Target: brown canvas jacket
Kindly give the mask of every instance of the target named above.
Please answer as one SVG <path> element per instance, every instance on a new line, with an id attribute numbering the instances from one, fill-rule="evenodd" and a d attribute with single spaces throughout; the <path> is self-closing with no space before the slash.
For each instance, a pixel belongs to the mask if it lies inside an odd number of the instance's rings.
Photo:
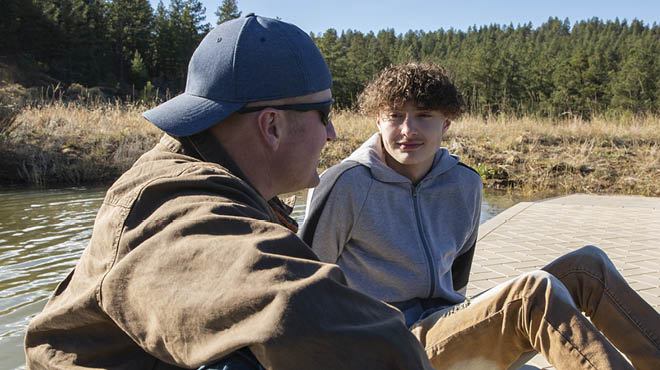
<path id="1" fill-rule="evenodd" d="M 142 156 L 108 191 L 97 216 L 92 237 L 76 267 L 56 289 L 43 311 L 32 320 L 26 333 L 25 346 L 28 369 L 160 369 L 193 368 L 210 363 L 240 348 L 248 347 L 267 369 L 431 369 L 421 346 L 404 325 L 401 314 L 392 308 L 346 287 L 342 272 L 336 265 L 320 263 L 312 250 L 290 230 L 281 225 L 267 202 L 254 190 L 215 140 L 203 135 L 180 140 L 165 135 L 156 147 Z"/>

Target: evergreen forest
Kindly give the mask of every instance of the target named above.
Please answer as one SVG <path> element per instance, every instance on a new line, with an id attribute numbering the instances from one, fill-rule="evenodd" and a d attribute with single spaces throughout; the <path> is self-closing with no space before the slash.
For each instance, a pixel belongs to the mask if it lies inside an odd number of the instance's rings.
<path id="1" fill-rule="evenodd" d="M 573 22 L 551 17 L 542 25 L 476 25 L 466 30 L 442 29 L 399 33 L 393 29 L 364 33 L 359 31 L 331 29 L 311 36 L 325 56 L 334 77 L 333 93 L 340 108 L 353 108 L 357 95 L 374 75 L 389 64 L 411 61 L 436 61 L 450 70 L 466 99 L 469 112 L 486 115 L 501 113 L 550 117 L 578 116 L 587 119 L 595 114 L 629 112 L 635 114 L 660 112 L 660 29 L 657 24 L 649 25 L 637 20 L 603 20 L 595 18 Z M 128 92 L 150 90 L 164 97 L 167 90 L 172 96 L 184 89 L 188 60 L 200 40 L 212 27 L 205 19 L 206 10 L 199 0 L 169 0 L 166 5 L 162 0 L 154 10 L 148 0 L 1 0 L 0 6 L 0 66 L 18 68 L 21 72 L 13 80 L 27 86 L 54 82 L 67 86 L 75 83 L 88 87 L 98 87 L 108 94 L 124 97 Z M 216 12 L 220 22 L 240 16 L 236 2 L 225 0 Z M 5 84 L 8 77 L 5 73 L 2 78 Z"/>

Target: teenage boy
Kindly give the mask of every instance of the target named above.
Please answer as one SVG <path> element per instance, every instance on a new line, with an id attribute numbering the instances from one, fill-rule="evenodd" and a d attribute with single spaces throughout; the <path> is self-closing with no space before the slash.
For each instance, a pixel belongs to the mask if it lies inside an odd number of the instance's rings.
<path id="1" fill-rule="evenodd" d="M 605 369 L 631 369 L 630 365 L 611 343 L 627 355 L 637 369 L 660 369 L 660 315 L 630 288 L 604 253 L 596 247 L 586 247 L 561 257 L 540 271 L 529 273 L 493 288 L 471 299 L 464 296 L 477 237 L 481 200 L 481 180 L 478 174 L 440 147 L 443 136 L 462 111 L 463 101 L 460 93 L 442 68 L 431 64 L 406 64 L 387 68 L 367 87 L 359 99 L 362 111 L 375 117 L 378 131 L 343 162 L 327 171 L 312 196 L 306 221 L 299 233 L 323 261 L 337 263 L 345 273 L 349 286 L 396 306 L 403 313 L 406 323 L 424 346 L 433 365 L 439 368 L 508 368 L 535 351 L 540 352 L 558 369 L 594 368 Z"/>

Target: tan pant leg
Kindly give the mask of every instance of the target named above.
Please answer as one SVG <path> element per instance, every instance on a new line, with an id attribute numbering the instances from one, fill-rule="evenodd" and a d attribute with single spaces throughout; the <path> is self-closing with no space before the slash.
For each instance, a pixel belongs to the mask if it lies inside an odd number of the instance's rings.
<path id="1" fill-rule="evenodd" d="M 559 279 L 566 286 L 578 308 L 587 315 L 612 343 L 628 357 L 637 370 L 660 370 L 660 315 L 630 287 L 604 252 L 594 246 L 587 246 L 563 256 L 554 261 L 543 269 Z"/>
<path id="2" fill-rule="evenodd" d="M 433 365 L 438 369 L 506 369 L 523 353 L 535 350 L 541 353 L 558 369 L 632 369 L 629 363 L 579 311 L 575 306 L 568 291 L 555 277 L 543 271 L 536 271 L 499 285 L 472 300 L 470 306 L 448 313 L 439 311 L 416 324 L 411 329 L 423 345 Z"/>

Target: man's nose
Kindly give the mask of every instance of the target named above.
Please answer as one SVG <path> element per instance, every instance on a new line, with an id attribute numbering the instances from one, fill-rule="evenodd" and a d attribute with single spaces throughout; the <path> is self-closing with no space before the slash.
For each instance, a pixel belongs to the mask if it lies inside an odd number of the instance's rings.
<path id="1" fill-rule="evenodd" d="M 328 123 L 326 126 L 327 141 L 331 141 L 335 139 L 336 139 L 336 133 L 331 119 L 328 119 Z"/>

